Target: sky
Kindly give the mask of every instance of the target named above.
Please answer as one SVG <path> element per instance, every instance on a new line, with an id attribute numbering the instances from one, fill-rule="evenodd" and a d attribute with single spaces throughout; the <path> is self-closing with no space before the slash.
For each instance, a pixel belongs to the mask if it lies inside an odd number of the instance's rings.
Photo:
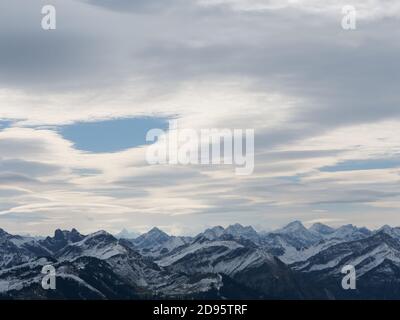
<path id="1" fill-rule="evenodd" d="M 262 230 L 273 229 L 294 220 L 302 220 L 307 226 L 317 221 L 336 226 L 350 223 L 373 228 L 386 224 L 400 225 L 400 97 L 398 85 L 400 81 L 400 2 L 395 0 L 117 0 L 2 0 L 0 6 L 0 227 L 12 233 L 51 234 L 56 228 L 69 229 L 75 227 L 83 233 L 104 229 L 114 233 L 124 229 L 143 233 L 155 225 L 173 234 L 193 234 L 209 226 L 241 223 Z M 169 165 L 149 165 L 145 158 L 148 143 L 144 135 L 152 128 L 166 129 L 168 119 L 177 119 L 183 127 L 199 130 L 205 128 L 255 129 L 255 168 L 252 175 L 236 176 L 233 166 Z M 50 3 L 57 9 L 57 30 L 44 31 L 41 27 L 42 7 Z M 344 30 L 341 25 L 343 5 L 353 4 L 357 11 L 357 30 Z"/>

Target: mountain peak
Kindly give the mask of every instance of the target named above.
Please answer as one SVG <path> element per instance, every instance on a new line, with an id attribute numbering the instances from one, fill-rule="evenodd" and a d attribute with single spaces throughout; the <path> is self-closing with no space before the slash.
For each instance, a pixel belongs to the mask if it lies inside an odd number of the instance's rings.
<path id="1" fill-rule="evenodd" d="M 384 225 L 375 232 L 378 233 L 384 233 L 391 236 L 392 237 L 399 239 L 400 239 L 400 228 L 396 227 L 391 227 L 388 225 Z"/>
<path id="2" fill-rule="evenodd" d="M 210 228 L 206 229 L 203 233 L 200 233 L 197 237 L 197 238 L 201 237 L 199 238 L 203 237 L 209 240 L 214 240 L 220 237 L 221 237 L 225 230 L 222 226 L 217 226 Z"/>
<path id="3" fill-rule="evenodd" d="M 159 244 L 163 243 L 167 241 L 172 238 L 168 235 L 168 234 L 156 227 L 153 227 L 151 230 L 146 233 L 141 235 L 133 240 L 134 243 L 140 247 L 143 248 L 154 246 L 155 244 Z"/>
<path id="4" fill-rule="evenodd" d="M 240 231 L 245 230 L 252 230 L 250 229 L 255 230 L 250 226 L 244 226 L 238 223 L 228 226 L 226 230 L 236 230 Z"/>
<path id="5" fill-rule="evenodd" d="M 308 247 L 318 242 L 322 239 L 321 235 L 315 232 L 313 232 L 304 227 L 304 225 L 299 221 L 293 221 L 284 227 L 271 233 L 273 235 L 278 235 L 283 238 L 291 245 L 297 248 L 301 248 Z"/>
<path id="6" fill-rule="evenodd" d="M 240 223 L 236 223 L 234 224 L 229 226 L 229 227 L 238 228 L 243 228 L 243 224 L 242 226 Z"/>
<path id="7" fill-rule="evenodd" d="M 104 230 L 99 230 L 99 231 L 92 233 L 87 236 L 87 238 L 94 237 L 103 236 L 107 236 L 111 235 L 111 234 Z"/>
<path id="8" fill-rule="evenodd" d="M 354 239 L 354 240 L 363 238 L 371 234 L 372 232 L 366 228 L 365 227 L 359 228 L 351 224 L 347 224 L 342 226 L 338 228 L 331 234 L 329 234 L 329 238 L 350 239 Z"/>
<path id="9" fill-rule="evenodd" d="M 56 229 L 54 233 L 54 238 L 57 240 L 61 240 L 65 238 L 63 231 L 60 229 Z"/>
<path id="10" fill-rule="evenodd" d="M 230 234 L 234 236 L 247 236 L 245 237 L 253 236 L 257 237 L 258 235 L 258 233 L 250 226 L 244 226 L 238 223 L 231 225 L 225 229 L 225 233 Z"/>
<path id="11" fill-rule="evenodd" d="M 357 227 L 355 227 L 355 226 L 351 224 L 346 224 L 348 225 L 344 225 L 338 228 L 335 233 L 341 234 L 344 233 L 348 233 L 357 231 Z"/>
<path id="12" fill-rule="evenodd" d="M 54 239 L 59 241 L 66 240 L 70 240 L 73 242 L 79 241 L 84 237 L 74 228 L 70 231 L 66 230 L 56 229 L 54 233 Z"/>
<path id="13" fill-rule="evenodd" d="M 123 228 L 119 233 L 115 234 L 115 237 L 121 239 L 119 238 L 128 239 L 134 239 L 138 237 L 139 235 L 138 233 L 130 231 L 125 228 Z"/>
<path id="14" fill-rule="evenodd" d="M 148 233 L 150 236 L 150 234 L 153 235 L 162 235 L 169 236 L 169 235 L 157 227 L 153 227 Z"/>
<path id="15" fill-rule="evenodd" d="M 301 221 L 297 220 L 296 220 L 292 222 L 287 225 L 287 226 L 291 226 L 304 227 Z"/>
<path id="16" fill-rule="evenodd" d="M 309 229 L 311 231 L 318 233 L 322 235 L 325 235 L 333 233 L 335 230 L 335 229 L 331 227 L 321 223 L 317 222 L 318 223 L 314 223 Z"/>
<path id="17" fill-rule="evenodd" d="M 356 229 L 356 227 L 352 224 L 347 224 L 342 226 L 339 228 L 346 229 Z"/>
<path id="18" fill-rule="evenodd" d="M 381 231 L 387 232 L 392 230 L 392 226 L 391 228 L 390 226 L 386 224 L 387 225 L 385 225 L 378 229 L 378 232 Z"/>
<path id="19" fill-rule="evenodd" d="M 92 233 L 83 238 L 79 243 L 90 244 L 100 242 L 111 243 L 117 240 L 114 236 L 106 231 L 102 230 L 99 230 L 99 231 Z"/>
<path id="20" fill-rule="evenodd" d="M 290 232 L 291 232 L 299 230 L 303 230 L 305 229 L 307 230 L 304 226 L 300 221 L 296 220 L 288 224 L 279 231 Z"/>

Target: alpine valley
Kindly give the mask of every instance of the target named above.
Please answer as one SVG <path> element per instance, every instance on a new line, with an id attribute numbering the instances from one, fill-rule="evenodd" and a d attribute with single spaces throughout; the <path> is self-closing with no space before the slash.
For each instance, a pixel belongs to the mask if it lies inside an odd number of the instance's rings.
<path id="1" fill-rule="evenodd" d="M 400 299 L 400 228 L 385 226 L 375 231 L 350 225 L 334 228 L 317 222 L 308 229 L 298 220 L 278 230 L 261 233 L 255 231 L 252 227 L 236 224 L 225 228 L 218 226 L 208 229 L 194 237 L 184 237 L 169 235 L 156 227 L 141 235 L 133 234 L 125 230 L 115 236 L 103 230 L 85 236 L 74 229 L 70 231 L 56 230 L 53 237 L 37 238 L 10 234 L 0 228 L 0 299 Z M 355 266 L 356 274 L 356 290 L 343 290 L 341 283 L 344 276 L 341 271 L 345 265 Z M 42 288 L 42 267 L 52 265 L 56 271 L 56 290 L 46 290 Z"/>

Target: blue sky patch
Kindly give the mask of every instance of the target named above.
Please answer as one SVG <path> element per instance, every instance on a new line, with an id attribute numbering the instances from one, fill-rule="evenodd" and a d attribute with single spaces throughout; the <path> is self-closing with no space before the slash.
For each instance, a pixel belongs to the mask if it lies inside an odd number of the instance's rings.
<path id="1" fill-rule="evenodd" d="M 10 127 L 10 126 L 13 122 L 14 121 L 4 120 L 0 120 L 0 130 L 2 130 L 6 128 Z"/>
<path id="2" fill-rule="evenodd" d="M 81 122 L 63 126 L 57 129 L 64 138 L 73 142 L 76 148 L 80 150 L 96 153 L 101 153 L 116 152 L 146 144 L 146 135 L 149 130 L 155 128 L 166 130 L 168 127 L 168 119 L 164 118 L 156 118 L 145 117 L 141 118 L 126 118 L 102 121 L 94 122 Z"/>

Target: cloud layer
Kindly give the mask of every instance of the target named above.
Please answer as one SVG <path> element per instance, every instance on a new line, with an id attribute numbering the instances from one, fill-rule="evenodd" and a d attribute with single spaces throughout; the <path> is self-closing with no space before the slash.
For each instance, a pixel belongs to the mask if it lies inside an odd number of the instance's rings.
<path id="1" fill-rule="evenodd" d="M 0 225 L 14 232 L 47 233 L 56 227 L 78 227 L 84 232 L 100 229 L 115 231 L 127 227 L 141 232 L 154 224 L 176 233 L 191 233 L 210 225 L 240 222 L 266 228 L 275 227 L 293 219 L 349 222 L 371 226 L 400 223 L 398 184 L 400 97 L 398 93 L 400 50 L 398 20 L 400 9 L 397 1 L 351 1 L 358 11 L 357 31 L 346 31 L 341 28 L 342 8 L 348 1 L 243 1 L 239 0 L 159 1 L 78 1 L 53 1 L 57 11 L 57 30 L 43 31 L 40 26 L 42 1 L 36 0 L 23 5 L 21 0 L 4 0 L 1 9 L 6 13 L 0 21 L 0 119 L 7 120 L 7 126 L 0 126 Z M 182 126 L 192 128 L 254 128 L 256 133 L 256 166 L 254 175 L 244 177 L 234 176 L 234 168 L 223 166 L 148 166 L 145 160 L 146 147 L 137 147 L 118 152 L 92 153 L 80 151 L 58 131 L 60 125 L 141 116 L 178 118 Z M 341 162 L 376 163 L 382 159 L 393 164 L 382 168 L 376 167 L 339 170 Z"/>

